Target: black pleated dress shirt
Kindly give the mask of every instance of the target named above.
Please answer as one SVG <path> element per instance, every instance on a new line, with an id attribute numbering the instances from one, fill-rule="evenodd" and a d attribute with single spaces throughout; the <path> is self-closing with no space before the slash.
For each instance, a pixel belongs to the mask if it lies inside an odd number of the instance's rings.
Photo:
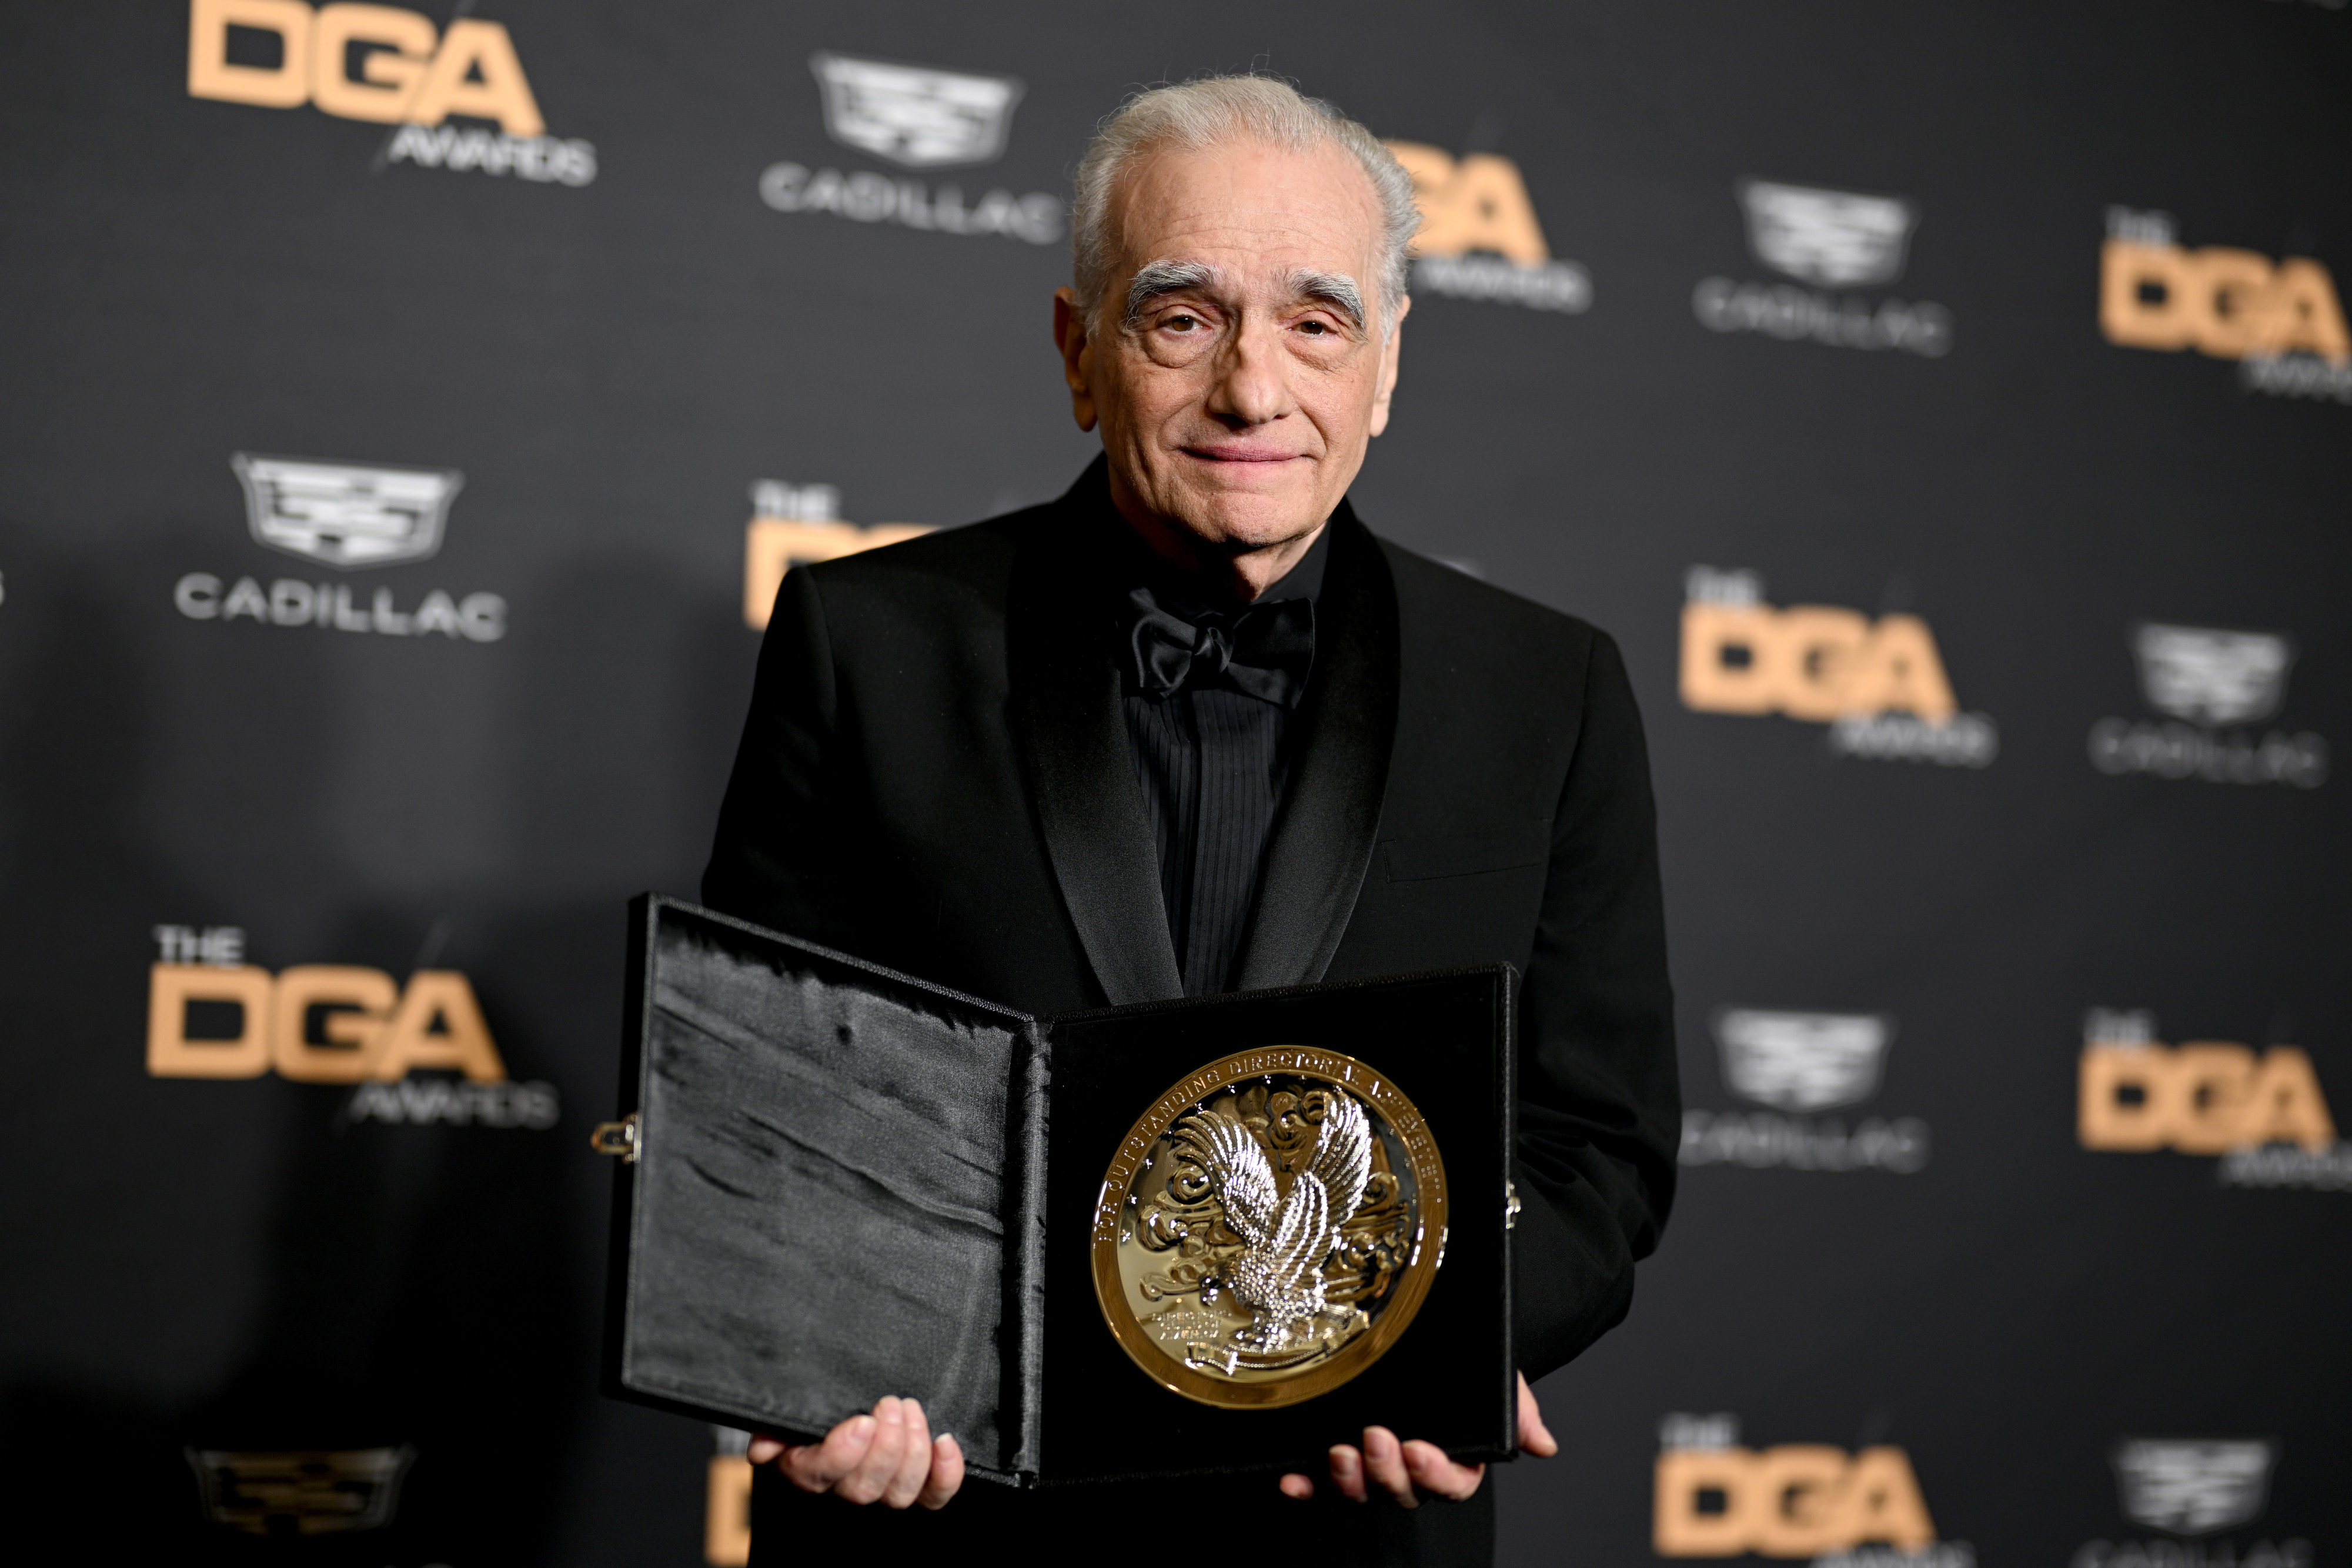
<path id="1" fill-rule="evenodd" d="M 1126 675 L 1124 712 L 1158 852 L 1163 901 L 1186 996 L 1230 990 L 1255 903 L 1269 833 L 1285 795 L 1293 708 L 1241 690 L 1228 673 L 1207 674 L 1197 672 L 1175 691 L 1160 695 L 1144 691 L 1133 668 Z M 1133 580 L 1119 587 L 1148 586 L 1160 607 L 1188 621 L 1231 623 L 1246 607 L 1175 569 L 1138 540 L 1129 558 Z M 1254 603 L 1305 599 L 1311 606 L 1321 588 L 1328 541 L 1328 527 L 1299 562 Z"/>

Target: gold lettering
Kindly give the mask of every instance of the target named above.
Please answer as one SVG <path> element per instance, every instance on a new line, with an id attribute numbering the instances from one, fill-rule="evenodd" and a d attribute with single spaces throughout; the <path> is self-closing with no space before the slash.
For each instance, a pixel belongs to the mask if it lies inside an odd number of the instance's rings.
<path id="1" fill-rule="evenodd" d="M 1900 1448 L 1876 1447 L 1860 1450 L 1844 1479 L 1840 1500 L 1836 1545 L 1842 1548 L 1866 1542 L 1885 1542 L 1914 1552 L 1936 1542 L 1936 1531 L 1908 1458 Z"/>
<path id="2" fill-rule="evenodd" d="M 1872 628 L 1846 691 L 1847 714 L 1869 715 L 1894 710 L 1907 711 L 1930 723 L 1946 722 L 1957 710 L 1957 704 L 1932 634 L 1926 623 L 1914 615 L 1901 614 L 1884 617 Z"/>
<path id="3" fill-rule="evenodd" d="M 2142 1152 L 2168 1146 L 2187 1154 L 2211 1155 L 2277 1140 L 2293 1140 L 2316 1151 L 2334 1145 L 2336 1129 L 2307 1053 L 2294 1046 L 2276 1046 L 2259 1058 L 2242 1043 L 2188 1042 L 2174 1050 L 2155 1044 L 2126 1046 L 2097 1044 L 2085 1048 L 2082 1062 L 2078 1131 L 2084 1148 Z M 2137 1093 L 2137 1103 L 2124 1099 L 2126 1092 Z"/>
<path id="4" fill-rule="evenodd" d="M 2336 1143 L 2336 1130 L 2309 1057 L 2300 1047 L 2274 1045 L 2266 1053 L 2246 1093 L 2237 1140 L 2240 1146 L 2289 1139 L 2315 1151 L 2325 1150 Z"/>
<path id="5" fill-rule="evenodd" d="M 472 1082 L 503 1082 L 507 1075 L 467 977 L 455 971 L 421 970 L 413 975 L 394 1015 L 382 1031 L 373 1076 L 380 1081 L 395 1082 L 416 1069 L 459 1070 Z"/>
<path id="6" fill-rule="evenodd" d="M 1509 160 L 1493 154 L 1474 153 L 1456 161 L 1438 148 L 1415 143 L 1391 142 L 1388 146 L 1414 181 L 1416 203 L 1424 218 L 1412 244 L 1416 256 L 1454 256 L 1478 250 L 1496 253 L 1522 266 L 1538 266 L 1548 260 L 1550 254 L 1518 168 Z"/>
<path id="7" fill-rule="evenodd" d="M 2341 306 L 2327 267 L 2311 257 L 2290 257 L 2275 266 L 2257 252 L 2230 247 L 2183 248 L 2109 239 L 2103 249 L 2100 319 L 2104 335 L 2119 345 L 2169 350 L 2191 348 L 2223 360 L 2306 350 L 2339 363 L 2352 359 L 2352 335 L 2347 335 Z"/>
<path id="8" fill-rule="evenodd" d="M 451 113 L 497 120 L 509 135 L 536 138 L 544 132 L 544 122 L 506 28 L 501 24 L 463 16 L 451 23 L 425 71 L 409 116 L 416 124 L 437 125 Z"/>
<path id="9" fill-rule="evenodd" d="M 830 559 L 918 537 L 932 530 L 922 525 L 887 523 L 862 528 L 852 523 L 756 517 L 747 526 L 744 611 L 746 624 L 758 631 L 767 626 L 781 582 L 792 566 Z"/>
<path id="10" fill-rule="evenodd" d="M 279 1075 L 300 1082 L 357 1083 L 371 1077 L 384 1023 L 398 1000 L 398 988 L 390 976 L 373 968 L 335 966 L 299 966 L 284 970 L 278 978 L 272 1037 L 274 1064 Z M 321 1019 L 321 1030 L 330 1043 L 317 1046 L 308 1041 L 306 1027 L 310 1008 L 324 1004 L 335 1007 Z"/>
<path id="11" fill-rule="evenodd" d="M 2179 248 L 2109 239 L 2103 247 L 2100 321 L 2104 335 L 2118 345 L 2174 351 L 2188 348 L 2197 338 L 2197 319 L 2193 314 L 2193 266 Z"/>
<path id="12" fill-rule="evenodd" d="M 1800 605 L 1779 611 L 1763 604 L 1731 604 L 1695 600 L 1684 605 L 1679 685 L 1683 703 L 1696 711 L 1759 715 L 1778 711 L 1796 719 L 1817 722 L 1901 710 L 1935 724 L 1950 719 L 1958 706 L 1931 631 L 1917 616 L 1891 614 L 1874 624 L 1859 612 L 1833 606 Z"/>
<path id="13" fill-rule="evenodd" d="M 2352 359 L 2352 335 L 2347 335 L 2346 320 L 2328 270 L 2323 264 L 2307 257 L 2287 257 L 2277 269 L 2266 305 L 2269 329 L 2265 343 L 2270 352 L 2306 350 L 2339 364 Z"/>
<path id="14" fill-rule="evenodd" d="M 754 1470 L 747 1457 L 722 1454 L 710 1459 L 707 1488 L 705 1560 L 713 1568 L 741 1568 L 751 1561 L 751 1502 Z"/>
<path id="15" fill-rule="evenodd" d="M 2192 1154 L 2221 1154 L 2246 1142 L 2240 1133 L 2256 1067 L 2252 1051 L 2243 1045 L 2221 1042 L 2187 1042 L 2171 1052 L 2170 1070 L 2174 1081 L 2167 1102 L 2171 1112 L 2170 1144 L 2177 1151 Z"/>
<path id="16" fill-rule="evenodd" d="M 1856 710 L 1846 693 L 1855 683 L 1856 667 L 1871 628 L 1868 619 L 1858 612 L 1828 606 L 1794 605 L 1778 613 L 1779 707 L 1790 717 L 1822 723 Z"/>
<path id="17" fill-rule="evenodd" d="M 2187 300 L 2196 348 L 2210 356 L 2235 360 L 2267 348 L 2268 329 L 2265 304 L 2274 271 L 2269 259 L 2254 252 L 2223 247 L 2206 247 L 2195 253 L 2195 285 Z"/>
<path id="18" fill-rule="evenodd" d="M 1665 1450 L 1657 1459 L 1654 1504 L 1654 1550 L 1663 1557 L 1730 1557 L 1751 1552 L 1769 1557 L 1809 1557 L 1881 1541 L 1914 1552 L 1934 1543 L 1935 1530 L 1911 1465 L 1901 1448 L 1870 1448 L 1851 1458 L 1834 1446 L 1787 1445 L 1756 1452 L 1742 1448 Z"/>
<path id="19" fill-rule="evenodd" d="M 2085 1047 L 2079 1066 L 2078 1135 L 2084 1148 L 2137 1152 L 2160 1148 L 2168 1142 L 2174 1115 L 2171 1102 L 2174 1082 L 2169 1052 L 2160 1046 L 2095 1044 Z"/>
<path id="20" fill-rule="evenodd" d="M 191 0 L 187 89 L 192 97 L 278 108 L 298 108 L 310 99 L 311 9 L 303 0 Z M 283 54 L 277 68 L 236 65 L 227 59 L 228 35 L 232 26 L 276 33 Z"/>
<path id="21" fill-rule="evenodd" d="M 414 11 L 371 4 L 330 4 L 320 8 L 313 22 L 310 70 L 313 102 L 324 113 L 359 120 L 394 124 L 411 118 L 411 100 L 436 47 L 437 34 L 432 20 Z M 348 56 L 352 43 L 384 45 L 363 55 L 358 78 L 348 75 Z"/>
<path id="22" fill-rule="evenodd" d="M 1755 1457 L 1743 1448 L 1715 1450 L 1666 1449 L 1658 1456 L 1654 1506 L 1654 1550 L 1658 1555 L 1672 1557 L 1727 1557 L 1745 1553 L 1748 1542 L 1748 1497 Z M 1717 1506 L 1707 1510 L 1700 1505 L 1711 1496 Z"/>
<path id="23" fill-rule="evenodd" d="M 1774 1557 L 1811 1557 L 1850 1543 L 1839 1538 L 1838 1503 L 1848 1464 L 1846 1454 L 1836 1448 L 1814 1445 L 1785 1445 L 1757 1454 L 1750 1478 L 1748 1544 L 1759 1554 Z"/>
<path id="24" fill-rule="evenodd" d="M 160 964 L 152 967 L 147 1057 L 148 1072 L 158 1077 L 234 1079 L 258 1077 L 268 1071 L 272 980 L 267 970 L 251 966 L 229 967 Z M 187 1008 L 194 1002 L 230 1003 L 241 1009 L 240 1033 L 228 1040 L 191 1040 L 186 1033 Z"/>
<path id="25" fill-rule="evenodd" d="M 1725 604 L 1696 600 L 1686 602 L 1683 612 L 1680 691 L 1685 706 L 1696 711 L 1762 715 L 1778 707 L 1781 682 L 1777 668 L 1780 646 L 1778 616 L 1769 606 Z"/>

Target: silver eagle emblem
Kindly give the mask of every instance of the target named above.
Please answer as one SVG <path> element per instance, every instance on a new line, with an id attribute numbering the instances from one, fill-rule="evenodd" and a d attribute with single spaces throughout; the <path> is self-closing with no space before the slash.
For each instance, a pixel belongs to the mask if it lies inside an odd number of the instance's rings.
<path id="1" fill-rule="evenodd" d="M 1363 1199 L 1371 1169 L 1372 1130 L 1363 1107 L 1343 1095 L 1334 1097 L 1312 1156 L 1283 1192 L 1278 1187 L 1273 1164 L 1250 1127 L 1228 1112 L 1205 1110 L 1177 1124 L 1171 1141 L 1177 1151 L 1199 1166 L 1222 1205 L 1226 1227 L 1244 1243 L 1242 1252 L 1219 1270 L 1231 1295 L 1253 1312 L 1253 1322 L 1234 1333 L 1234 1343 L 1245 1350 L 1273 1351 L 1287 1343 L 1295 1328 L 1327 1311 L 1325 1265 Z"/>

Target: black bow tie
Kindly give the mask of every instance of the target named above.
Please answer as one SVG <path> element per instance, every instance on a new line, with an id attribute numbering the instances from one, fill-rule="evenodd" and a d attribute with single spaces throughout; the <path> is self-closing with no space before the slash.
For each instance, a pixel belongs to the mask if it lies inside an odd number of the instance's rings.
<path id="1" fill-rule="evenodd" d="M 1257 604 L 1235 612 L 1208 611 L 1190 619 L 1162 607 L 1149 588 L 1137 588 L 1129 594 L 1126 616 L 1131 671 L 1140 692 L 1159 697 L 1188 685 L 1197 687 L 1219 680 L 1252 696 L 1295 709 L 1305 691 L 1314 653 L 1314 620 L 1312 601 L 1296 598 Z"/>

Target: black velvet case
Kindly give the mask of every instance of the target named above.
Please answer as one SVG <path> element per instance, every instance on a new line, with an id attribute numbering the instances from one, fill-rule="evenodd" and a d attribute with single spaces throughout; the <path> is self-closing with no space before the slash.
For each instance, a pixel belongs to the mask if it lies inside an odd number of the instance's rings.
<path id="1" fill-rule="evenodd" d="M 1022 1485 L 1309 1464 L 1374 1421 L 1471 1460 L 1507 1458 L 1517 1446 L 1507 1205 L 1514 1118 L 1513 972 L 1505 965 L 1118 1008 L 1049 1019 L 1030 1017 L 663 896 L 635 900 L 621 1108 L 635 1115 L 630 1159 L 617 1162 L 604 1369 L 606 1392 L 726 1425 L 807 1438 L 890 1393 L 920 1398 L 935 1431 L 954 1432 L 974 1473 Z M 1106 1326 L 1090 1276 L 1089 1225 L 1112 1155 L 1138 1116 L 1182 1076 L 1218 1056 L 1263 1045 L 1312 1045 L 1346 1052 L 1393 1076 L 1423 1113 L 1444 1163 L 1450 1207 L 1443 1264 L 1416 1317 L 1380 1361 L 1331 1392 L 1276 1409 L 1215 1409 L 1161 1388 L 1132 1363 Z"/>

